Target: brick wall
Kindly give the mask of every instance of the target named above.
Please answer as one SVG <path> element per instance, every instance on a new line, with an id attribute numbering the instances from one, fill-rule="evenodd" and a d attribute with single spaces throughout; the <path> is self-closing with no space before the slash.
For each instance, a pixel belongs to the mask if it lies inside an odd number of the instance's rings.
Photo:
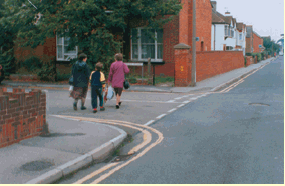
<path id="1" fill-rule="evenodd" d="M 253 46 L 254 50 L 253 53 L 260 53 L 261 51 L 259 47 L 259 45 L 262 45 L 263 47 L 263 39 L 258 36 L 254 33 L 253 34 Z"/>
<path id="2" fill-rule="evenodd" d="M 252 53 L 251 49 L 252 47 L 252 38 L 250 37 L 249 39 L 247 36 L 246 41 L 246 53 Z"/>
<path id="3" fill-rule="evenodd" d="M 13 92 L 7 92 L 7 88 L 2 88 L 0 91 L 0 148 L 16 143 L 22 140 L 37 136 L 43 133 L 43 128 L 46 122 L 46 95 L 39 90 L 33 90 L 26 94 L 24 89 L 13 88 Z"/>
<path id="4" fill-rule="evenodd" d="M 243 52 L 241 51 L 210 51 L 206 52 L 197 52 L 196 57 L 196 82 L 198 82 L 211 77 L 228 72 L 232 70 L 244 67 L 244 59 Z"/>
<path id="5" fill-rule="evenodd" d="M 246 67 L 254 63 L 253 61 L 253 57 L 251 56 L 246 56 L 247 64 L 246 62 Z"/>
<path id="6" fill-rule="evenodd" d="M 33 49 L 30 47 L 20 48 L 22 47 L 16 46 L 14 48 L 15 50 L 14 55 L 15 53 L 15 58 L 19 61 L 23 61 L 33 56 L 35 56 L 43 60 L 44 61 L 48 61 L 56 57 L 56 39 L 55 37 L 53 38 L 47 38 L 45 43 L 43 44 L 45 45 L 40 45 L 34 49 Z"/>
<path id="7" fill-rule="evenodd" d="M 210 0 L 197 0 L 196 3 L 196 37 L 199 37 L 199 41 L 196 42 L 196 51 L 211 51 L 211 36 L 212 16 L 212 9 L 211 5 Z M 192 43 L 189 45 L 192 46 Z M 191 18 L 191 22 L 192 24 L 192 20 Z M 202 46 L 203 44 L 203 48 L 202 50 Z M 191 28 L 192 30 L 192 25 Z"/>

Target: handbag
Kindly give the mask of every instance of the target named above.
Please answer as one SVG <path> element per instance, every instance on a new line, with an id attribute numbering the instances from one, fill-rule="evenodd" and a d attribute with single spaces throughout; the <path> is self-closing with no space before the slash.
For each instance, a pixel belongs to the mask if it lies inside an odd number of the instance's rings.
<path id="1" fill-rule="evenodd" d="M 129 83 L 127 79 L 126 81 L 126 76 L 125 74 L 125 79 L 123 83 L 123 87 L 126 89 L 130 88 L 130 84 Z"/>
<path id="2" fill-rule="evenodd" d="M 125 80 L 123 83 L 124 88 L 126 89 L 130 88 L 130 84 L 129 84 L 128 80 Z"/>
<path id="3" fill-rule="evenodd" d="M 69 79 L 69 84 L 72 85 L 73 85 L 73 77 L 72 75 Z"/>

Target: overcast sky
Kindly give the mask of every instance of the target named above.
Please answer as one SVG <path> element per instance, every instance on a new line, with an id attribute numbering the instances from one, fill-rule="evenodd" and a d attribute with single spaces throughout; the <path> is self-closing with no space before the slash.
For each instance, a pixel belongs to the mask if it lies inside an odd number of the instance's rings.
<path id="1" fill-rule="evenodd" d="M 237 22 L 242 22 L 247 25 L 253 25 L 253 30 L 261 36 L 270 36 L 273 40 L 277 41 L 281 38 L 280 34 L 284 34 L 284 0 L 215 0 L 217 3 L 217 11 L 224 15 L 226 8 L 230 12 L 233 17 L 237 19 Z"/>

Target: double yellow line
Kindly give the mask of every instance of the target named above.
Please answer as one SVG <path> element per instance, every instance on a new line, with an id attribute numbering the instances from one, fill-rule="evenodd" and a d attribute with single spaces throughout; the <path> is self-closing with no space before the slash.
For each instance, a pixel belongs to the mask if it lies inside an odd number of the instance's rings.
<path id="1" fill-rule="evenodd" d="M 255 73 L 259 70 L 263 68 L 267 65 L 270 63 L 268 63 L 259 68 L 253 71 L 253 72 L 242 78 L 240 80 L 226 88 L 219 92 L 220 93 L 224 93 L 228 92 L 234 88 L 238 85 L 242 83 L 243 81 L 244 83 L 244 79 L 245 79 L 251 75 Z"/>
<path id="2" fill-rule="evenodd" d="M 98 178 L 94 180 L 91 184 L 96 184 L 102 181 L 114 173 L 132 162 L 146 154 L 147 152 L 161 142 L 164 138 L 162 133 L 155 129 L 148 126 L 133 123 L 129 122 L 114 120 L 109 120 L 90 118 L 81 117 L 65 116 L 61 116 L 63 115 L 59 116 L 62 118 L 66 118 L 75 119 L 82 121 L 86 121 L 100 123 L 108 124 L 127 127 L 140 131 L 144 134 L 143 141 L 143 142 L 136 146 L 131 149 L 128 153 L 129 154 L 133 154 L 143 148 L 146 147 L 144 150 L 133 157 L 126 162 L 122 164 L 118 162 L 109 164 L 95 171 L 79 180 L 72 184 L 81 184 L 97 175 L 102 173 L 107 170 L 113 167 L 110 171 L 102 175 Z M 158 139 L 153 143 L 147 147 L 146 146 L 150 143 L 152 139 L 152 134 L 148 131 L 150 131 L 157 134 L 158 135 Z"/>

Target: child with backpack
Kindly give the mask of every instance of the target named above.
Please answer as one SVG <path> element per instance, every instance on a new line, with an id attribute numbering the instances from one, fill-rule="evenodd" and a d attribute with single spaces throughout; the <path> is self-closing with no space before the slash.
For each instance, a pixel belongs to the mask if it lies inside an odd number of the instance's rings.
<path id="1" fill-rule="evenodd" d="M 105 109 L 103 105 L 104 105 L 103 97 L 103 93 L 105 90 L 105 76 L 101 71 L 103 67 L 103 65 L 101 62 L 97 62 L 95 66 L 95 71 L 92 71 L 91 75 L 90 76 L 91 94 L 91 102 L 93 110 L 93 114 L 97 112 L 97 97 L 99 97 L 99 99 L 100 111 L 104 111 Z"/>

